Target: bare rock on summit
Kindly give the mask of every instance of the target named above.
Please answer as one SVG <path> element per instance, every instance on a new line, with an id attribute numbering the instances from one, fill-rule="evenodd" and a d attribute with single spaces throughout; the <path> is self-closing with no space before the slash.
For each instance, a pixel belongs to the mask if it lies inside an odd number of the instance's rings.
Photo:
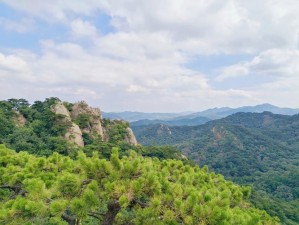
<path id="1" fill-rule="evenodd" d="M 57 115 L 63 116 L 60 119 L 61 121 L 65 123 L 69 123 L 70 125 L 65 135 L 64 136 L 65 139 L 71 142 L 76 144 L 81 147 L 84 147 L 84 143 L 82 135 L 82 132 L 77 124 L 76 124 L 71 120 L 70 113 L 66 107 L 62 102 L 58 102 L 52 107 L 52 111 Z"/>
<path id="2" fill-rule="evenodd" d="M 94 139 L 99 138 L 103 141 L 108 143 L 111 138 L 110 135 L 114 135 L 110 133 L 114 129 L 113 126 L 124 125 L 122 129 L 126 129 L 126 133 L 124 135 L 124 141 L 131 145 L 137 146 L 138 143 L 132 129 L 125 126 L 129 126 L 128 122 L 122 121 L 109 121 L 107 126 L 107 122 L 103 124 L 102 115 L 100 109 L 91 107 L 84 101 L 81 101 L 73 104 L 69 103 L 64 103 L 59 101 L 51 107 L 52 112 L 56 114 L 56 122 L 61 125 L 67 128 L 64 137 L 67 140 L 81 147 L 84 147 L 84 141 L 83 137 L 86 133 L 90 139 Z"/>
<path id="3" fill-rule="evenodd" d="M 71 120 L 69 111 L 68 110 L 62 102 L 57 102 L 54 106 L 53 104 L 52 110 L 54 113 L 58 115 L 58 114 L 61 115 L 65 116 L 66 119 Z"/>
<path id="4" fill-rule="evenodd" d="M 101 136 L 102 140 L 104 135 L 102 124 L 102 117 L 101 112 L 99 108 L 93 108 L 87 105 L 87 103 L 83 101 L 80 102 L 76 103 L 75 103 L 72 108 L 71 114 L 71 118 L 74 120 L 79 118 L 81 116 L 86 116 L 88 119 L 89 120 L 87 124 L 83 127 L 81 127 L 82 130 L 87 133 L 91 133 L 93 132 Z"/>

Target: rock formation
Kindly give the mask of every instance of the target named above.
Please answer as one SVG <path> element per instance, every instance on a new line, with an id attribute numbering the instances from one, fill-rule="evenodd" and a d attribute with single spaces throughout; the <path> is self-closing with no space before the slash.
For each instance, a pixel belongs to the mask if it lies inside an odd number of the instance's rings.
<path id="1" fill-rule="evenodd" d="M 72 122 L 72 126 L 70 127 L 65 135 L 65 138 L 73 143 L 74 143 L 81 147 L 84 147 L 84 143 L 82 135 L 82 132 L 77 124 L 73 123 Z"/>
<path id="2" fill-rule="evenodd" d="M 69 111 L 67 109 L 65 106 L 62 102 L 57 102 L 54 106 L 53 104 L 52 110 L 55 114 L 64 115 L 66 119 L 71 120 Z"/>
<path id="3" fill-rule="evenodd" d="M 125 139 L 127 142 L 128 143 L 134 146 L 137 146 L 138 144 L 138 143 L 134 134 L 131 128 L 128 127 L 127 130 L 127 136 L 126 134 Z"/>
<path id="4" fill-rule="evenodd" d="M 88 106 L 86 102 L 82 101 L 74 104 L 67 108 L 61 101 L 52 106 L 52 111 L 58 116 L 57 120 L 61 123 L 65 124 L 68 128 L 64 138 L 69 141 L 76 144 L 81 147 L 84 147 L 83 133 L 88 134 L 93 138 L 97 138 L 100 137 L 102 141 L 107 142 L 110 140 L 109 134 L 109 128 L 104 126 L 103 125 L 102 117 L 100 109 Z M 127 127 L 126 130 L 126 134 L 124 139 L 128 144 L 136 146 L 138 145 L 136 138 L 131 128 Z M 113 125 L 116 122 L 112 122 Z M 125 121 L 122 122 L 126 123 Z"/>
<path id="5" fill-rule="evenodd" d="M 101 136 L 102 141 L 104 136 L 103 132 L 102 123 L 102 116 L 99 108 L 93 108 L 87 105 L 87 103 L 83 101 L 80 102 L 74 104 L 72 108 L 71 114 L 71 118 L 74 120 L 78 119 L 79 116 L 82 115 L 88 116 L 89 121 L 84 128 L 81 127 L 82 131 L 86 133 L 91 133 L 93 132 Z"/>
<path id="6" fill-rule="evenodd" d="M 60 115 L 64 116 L 61 118 L 62 121 L 66 123 L 70 123 L 70 124 L 64 137 L 67 140 L 78 145 L 78 146 L 83 147 L 84 145 L 83 137 L 82 136 L 82 132 L 77 124 L 73 123 L 71 118 L 70 113 L 63 103 L 62 102 L 58 102 L 52 107 L 52 110 L 56 115 Z"/>

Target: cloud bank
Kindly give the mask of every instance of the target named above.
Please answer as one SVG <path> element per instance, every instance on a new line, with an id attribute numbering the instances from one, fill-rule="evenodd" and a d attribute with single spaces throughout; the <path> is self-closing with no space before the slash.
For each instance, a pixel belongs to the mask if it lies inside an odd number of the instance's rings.
<path id="1" fill-rule="evenodd" d="M 299 95 L 298 58 L 298 40 L 299 22 L 297 18 L 299 2 L 294 0 L 276 1 L 239 1 L 235 0 L 219 1 L 184 1 L 180 0 L 152 1 L 135 0 L 127 1 L 97 1 L 93 0 L 81 1 L 63 1 L 55 0 L 50 2 L 26 0 L 22 1 L 10 0 L 1 0 L 2 4 L 20 16 L 13 18 L 8 16 L 0 18 L 0 28 L 13 37 L 18 37 L 22 34 L 24 38 L 35 36 L 37 49 L 25 44 L 21 47 L 8 47 L 0 43 L 0 95 L 2 99 L 14 97 L 23 97 L 34 100 L 56 95 L 62 99 L 73 101 L 84 99 L 93 105 L 99 106 L 108 111 L 136 110 L 141 111 L 195 111 L 217 106 L 235 106 L 259 104 L 267 102 L 281 106 L 299 107 L 299 103 L 294 98 Z M 236 60 L 207 72 L 204 65 L 200 68 L 188 66 L 189 61 L 202 57 L 220 56 L 229 59 L 238 55 L 248 56 L 246 61 Z M 64 32 L 55 32 L 41 37 L 37 35 L 40 31 L 62 25 Z M 23 25 L 18 28 L 18 20 Z"/>

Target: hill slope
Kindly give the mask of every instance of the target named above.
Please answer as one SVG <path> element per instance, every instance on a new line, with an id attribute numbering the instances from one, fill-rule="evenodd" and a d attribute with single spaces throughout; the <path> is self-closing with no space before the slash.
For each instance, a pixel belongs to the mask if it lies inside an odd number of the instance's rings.
<path id="1" fill-rule="evenodd" d="M 84 102 L 73 103 L 63 102 L 56 98 L 49 98 L 44 101 L 37 101 L 30 105 L 25 99 L 10 99 L 6 101 L 0 101 L 0 122 L 2 125 L 0 129 L 0 143 L 4 143 L 18 151 L 26 150 L 32 153 L 44 155 L 49 154 L 53 151 L 70 155 L 79 149 L 85 147 L 86 150 L 96 146 L 101 147 L 116 145 L 127 146 L 128 149 L 131 146 L 137 146 L 138 144 L 128 122 L 104 119 L 103 120 L 100 109 L 90 107 Z"/>
<path id="2" fill-rule="evenodd" d="M 147 120 L 149 119 L 134 121 L 136 122 L 130 122 L 131 127 L 147 125 L 159 124 L 163 124 L 171 126 L 193 126 L 205 124 L 206 122 L 210 121 L 210 119 L 206 117 L 196 117 L 194 118 L 186 118 L 166 120 Z"/>
<path id="3" fill-rule="evenodd" d="M 200 224 L 209 224 L 213 225 L 224 224 L 236 225 L 245 224 L 269 224 L 274 225 L 279 224 L 277 220 L 271 217 L 264 212 L 251 207 L 246 200 L 250 193 L 250 189 L 246 187 L 240 187 L 224 180 L 223 176 L 207 172 L 206 168 L 201 169 L 197 166 L 192 167 L 176 160 L 168 160 L 160 161 L 156 159 L 139 157 L 135 152 L 131 152 L 128 157 L 119 158 L 117 150 L 113 150 L 110 160 L 102 159 L 96 154 L 91 157 L 87 157 L 83 153 L 79 154 L 77 160 L 72 160 L 68 157 L 55 153 L 47 158 L 34 156 L 24 152 L 17 153 L 0 145 L 0 223 L 8 225 L 19 224 L 67 224 L 71 225 L 82 224 L 99 224 L 103 225 L 122 224 L 142 224 L 146 225 L 179 224 L 191 225 Z"/>
<path id="4" fill-rule="evenodd" d="M 260 206 L 265 208 L 273 215 L 279 215 L 282 221 L 286 224 L 299 224 L 299 215 L 297 211 L 299 204 L 299 125 L 299 115 L 290 116 L 273 114 L 269 112 L 263 113 L 238 113 L 227 117 L 223 119 L 211 121 L 204 125 L 192 127 L 170 127 L 166 125 L 158 125 L 134 127 L 134 131 L 140 143 L 148 145 L 156 144 L 161 145 L 175 145 L 186 155 L 197 162 L 200 165 L 207 165 L 213 170 L 226 176 L 225 177 L 241 184 L 250 184 L 254 187 L 255 195 L 252 197 L 254 202 L 263 202 Z"/>

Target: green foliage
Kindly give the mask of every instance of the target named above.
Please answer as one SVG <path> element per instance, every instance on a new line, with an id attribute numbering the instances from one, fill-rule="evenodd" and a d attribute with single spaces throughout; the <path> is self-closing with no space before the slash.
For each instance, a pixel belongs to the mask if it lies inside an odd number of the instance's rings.
<path id="1" fill-rule="evenodd" d="M 74 122 L 79 125 L 80 128 L 82 129 L 90 127 L 91 117 L 91 115 L 85 114 L 79 114 L 75 121 Z"/>
<path id="2" fill-rule="evenodd" d="M 127 128 L 129 127 L 129 123 L 125 121 L 115 120 L 103 119 L 103 126 L 107 129 L 108 137 L 109 135 L 109 140 L 110 142 L 118 145 L 119 144 L 124 141 L 125 137 L 127 133 Z"/>
<path id="3" fill-rule="evenodd" d="M 239 113 L 220 120 L 211 121 L 204 125 L 192 127 L 173 127 L 158 125 L 133 127 L 135 135 L 141 144 L 151 145 L 155 144 L 164 145 L 173 145 L 177 147 L 189 158 L 193 160 L 201 166 L 208 165 L 211 170 L 222 174 L 228 179 L 241 184 L 251 185 L 253 192 L 251 200 L 255 205 L 264 209 L 269 213 L 280 217 L 281 221 L 285 224 L 299 224 L 299 216 L 298 205 L 293 203 L 298 201 L 299 197 L 298 193 L 299 181 L 299 154 L 298 150 L 299 144 L 299 115 L 289 116 L 281 115 L 277 115 L 267 112 L 262 113 Z M 249 195 L 248 190 L 243 190 L 243 195 Z"/>
<path id="4" fill-rule="evenodd" d="M 52 97 L 41 101 L 35 101 L 31 106 L 25 99 L 10 99 L 6 101 L 0 101 L 0 122 L 2 126 L 0 126 L 0 143 L 4 143 L 17 151 L 26 151 L 38 155 L 49 155 L 53 152 L 57 152 L 64 155 L 75 157 L 78 151 L 79 147 L 67 141 L 64 137 L 72 125 L 72 121 L 66 119 L 64 115 L 60 114 L 55 114 L 52 107 L 60 101 L 58 98 Z M 131 149 L 137 149 L 126 142 L 129 124 L 124 121 L 114 121 L 106 119 L 103 120 L 103 126 L 105 130 L 105 142 L 98 132 L 92 130 L 92 123 L 96 116 L 89 114 L 80 113 L 73 122 L 77 123 L 83 132 L 82 135 L 85 147 L 84 151 L 89 155 L 94 151 L 98 151 L 103 157 L 110 158 L 112 147 L 121 147 L 122 151 L 119 155 L 123 155 Z M 16 117 L 20 115 L 25 117 L 26 123 L 18 126 Z M 72 111 L 73 103 L 63 102 L 64 106 L 70 111 Z M 83 106 L 87 106 L 86 103 L 82 102 Z"/>
<path id="5" fill-rule="evenodd" d="M 0 190 L 5 190 L 9 192 L 0 192 L 0 224 L 76 224 L 144 224 L 216 224 L 272 224 L 279 224 L 278 220 L 269 216 L 264 212 L 251 207 L 244 197 L 248 190 L 227 181 L 220 175 L 209 173 L 197 166 L 184 165 L 182 161 L 172 159 L 160 161 L 155 158 L 146 158 L 139 156 L 136 152 L 132 152 L 127 156 L 119 158 L 117 149 L 112 150 L 111 160 L 100 158 L 95 153 L 91 158 L 80 152 L 76 161 L 56 153 L 47 158 L 34 156 L 24 152 L 17 153 L 0 145 Z"/>
<path id="6" fill-rule="evenodd" d="M 252 200 L 255 205 L 267 210 L 272 215 L 279 215 L 282 221 L 290 224 L 298 218 L 296 212 L 298 193 L 298 170 L 296 166 L 297 156 L 289 147 L 299 147 L 295 130 L 298 118 L 291 117 L 289 126 L 277 119 L 274 126 L 263 127 L 263 132 L 257 131 L 256 127 L 263 123 L 253 115 L 251 124 L 242 117 L 237 119 L 243 123 L 251 129 L 230 124 L 234 121 L 223 121 L 216 131 L 226 138 L 221 138 L 215 142 L 211 141 L 214 135 L 211 131 L 215 124 L 209 125 L 204 129 L 197 129 L 180 127 L 176 128 L 161 126 L 144 135 L 140 140 L 159 134 L 161 144 L 170 143 L 179 143 L 178 147 L 183 150 L 184 156 L 175 147 L 167 146 L 132 146 L 126 143 L 128 123 L 123 121 L 103 119 L 105 141 L 95 131 L 82 133 L 85 145 L 82 150 L 89 156 L 94 158 L 98 155 L 111 161 L 102 161 L 92 167 L 88 165 L 83 169 L 87 175 L 91 173 L 96 177 L 90 184 L 82 185 L 77 175 L 82 173 L 82 167 L 76 167 L 66 170 L 72 162 L 65 157 L 66 162 L 56 165 L 62 159 L 56 153 L 48 159 L 38 158 L 36 164 L 30 162 L 30 166 L 26 167 L 26 174 L 19 171 L 17 167 L 11 167 L 12 174 L 9 184 L 16 185 L 23 184 L 24 190 L 22 197 L 27 196 L 26 192 L 31 192 L 28 196 L 33 203 L 28 203 L 28 214 L 36 213 L 37 203 L 47 197 L 50 189 L 54 193 L 53 204 L 47 201 L 47 206 L 53 214 L 57 213 L 57 218 L 35 219 L 31 223 L 42 224 L 64 224 L 62 217 L 65 212 L 76 215 L 80 219 L 92 224 L 94 220 L 98 220 L 87 215 L 85 211 L 92 211 L 96 215 L 105 213 L 109 205 L 105 203 L 108 197 L 108 190 L 113 192 L 117 184 L 111 180 L 118 178 L 118 173 L 122 173 L 124 177 L 139 176 L 138 169 L 140 161 L 136 161 L 132 164 L 125 164 L 119 157 L 128 158 L 135 154 L 130 151 L 133 150 L 144 156 L 162 159 L 178 159 L 184 162 L 179 165 L 187 171 L 182 176 L 169 179 L 179 179 L 180 185 L 190 185 L 191 181 L 188 174 L 191 167 L 183 167 L 194 163 L 186 159 L 184 155 L 192 158 L 201 165 L 208 164 L 213 171 L 224 173 L 226 177 L 242 184 L 254 183 Z M 35 101 L 31 107 L 25 99 L 10 99 L 6 101 L 0 101 L 0 143 L 4 143 L 18 152 L 24 151 L 41 156 L 49 156 L 54 152 L 73 158 L 77 158 L 80 148 L 64 139 L 64 135 L 71 126 L 71 122 L 62 115 L 57 115 L 52 111 L 53 105 L 61 101 L 57 98 L 48 98 L 44 101 Z M 151 198 L 170 188 L 170 184 L 163 180 L 156 182 L 158 178 L 153 172 L 141 179 L 133 180 L 131 189 L 141 202 L 147 202 Z M 119 186 L 118 192 L 122 212 L 117 218 L 125 223 L 131 219 L 133 212 L 122 208 L 144 207 L 138 204 L 133 207 L 130 195 L 124 192 L 124 187 Z M 220 205 L 225 206 L 235 206 L 250 196 L 250 189 L 244 187 L 233 194 L 234 200 L 223 198 Z M 203 213 L 206 209 L 202 206 L 194 208 L 190 207 L 197 198 L 186 198 L 188 203 L 184 205 L 182 200 L 174 204 L 181 214 L 185 210 Z M 79 114 L 75 121 L 82 128 L 91 129 L 92 117 L 87 114 Z M 175 224 L 177 213 L 170 208 L 164 208 L 166 220 L 162 223 Z M 141 211 L 142 216 L 133 223 L 143 223 L 147 216 L 158 216 L 157 212 L 145 209 Z M 105 183 L 106 193 L 100 194 L 98 179 L 106 178 L 113 170 L 110 181 Z M 8 201 L 14 192 L 8 189 L 0 189 L 0 201 Z M 171 194 L 167 194 L 164 202 L 157 198 L 151 204 L 156 207 L 171 202 Z M 208 203 L 213 200 L 213 192 L 203 192 L 199 200 Z M 210 182 L 215 174 L 192 182 L 196 184 L 201 181 Z M 41 176 L 33 180 L 36 168 L 45 170 Z M 17 124 L 17 118 L 20 114 L 25 117 L 26 123 L 21 125 Z M 168 167 L 164 167 L 161 171 L 164 177 L 171 176 Z M 171 187 L 179 196 L 183 190 L 179 185 Z M 23 152 L 19 154 L 24 158 L 22 166 L 31 158 Z M 273 139 L 282 140 L 283 144 L 276 142 L 263 149 Z M 186 216 L 181 222 L 188 223 L 195 219 Z M 72 110 L 72 103 L 63 102 L 68 110 Z M 214 214 L 221 218 L 224 216 L 215 209 Z M 23 202 L 19 199 L 15 206 L 22 207 Z M 61 173 L 59 177 L 55 178 L 57 171 L 53 172 L 54 167 Z M 222 154 L 227 149 L 231 149 L 231 154 Z M 271 139 L 264 133 L 270 129 Z M 230 192 L 223 192 L 221 196 L 230 196 Z M 22 217 L 14 223 L 22 225 Z M 189 138 L 202 137 L 191 142 Z M 96 168 L 102 168 L 96 173 L 92 172 Z M 272 199 L 264 204 L 264 199 Z M 279 119 L 289 120 L 288 116 Z M 197 149 L 203 149 L 199 155 Z M 201 170 L 207 172 L 207 166 Z M 251 168 L 258 167 L 258 172 Z M 273 159 L 281 161 L 273 163 Z M 262 194 L 255 190 L 263 190 Z M 245 147 L 240 151 L 240 145 Z M 278 208 L 272 205 L 278 203 Z M 291 156 L 293 161 L 288 163 Z M 65 206 L 66 201 L 71 205 Z M 8 163 L 0 164 L 4 167 Z M 83 185 L 86 190 L 81 191 Z M 279 135 L 280 130 L 284 135 Z M 99 210 L 98 205 L 103 205 Z M 147 143 L 155 143 L 154 140 Z M 256 156 L 261 157 L 257 161 Z M 54 181 L 56 187 L 52 187 Z M 262 155 L 261 151 L 267 154 Z"/>
<path id="7" fill-rule="evenodd" d="M 11 105 L 13 110 L 18 111 L 29 106 L 29 102 L 27 100 L 23 99 L 17 99 L 11 98 L 13 99 L 8 99 L 7 102 Z"/>
<path id="8" fill-rule="evenodd" d="M 27 151 L 39 155 L 48 155 L 55 151 L 65 154 L 69 154 L 71 152 L 70 148 L 71 145 L 65 140 L 62 137 L 66 132 L 70 124 L 62 118 L 52 112 L 51 107 L 59 101 L 61 101 L 57 98 L 47 98 L 44 102 L 36 101 L 31 107 L 25 99 L 10 99 L 6 101 L 0 101 L 0 121 L 1 125 L 0 130 L 0 142 L 5 143 L 10 147 L 19 151 Z M 15 119 L 18 115 L 19 112 L 25 117 L 26 121 L 25 125 L 17 125 Z M 73 152 L 75 149 L 73 146 Z"/>

